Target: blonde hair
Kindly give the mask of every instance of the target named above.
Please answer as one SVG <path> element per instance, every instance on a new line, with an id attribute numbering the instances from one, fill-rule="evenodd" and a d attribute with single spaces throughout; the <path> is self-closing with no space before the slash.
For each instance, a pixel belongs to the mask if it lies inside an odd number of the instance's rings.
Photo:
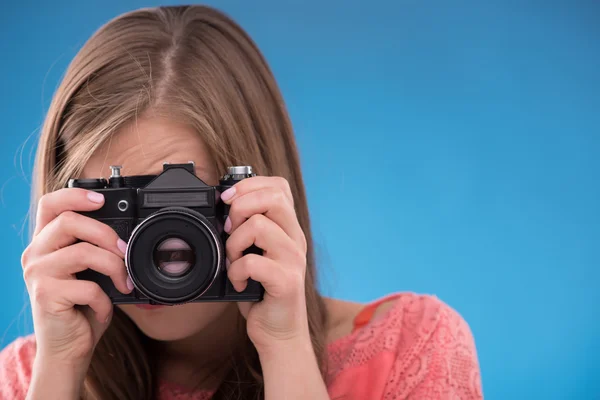
<path id="1" fill-rule="evenodd" d="M 43 194 L 64 187 L 69 178 L 78 176 L 94 152 L 122 126 L 132 122 L 141 113 L 149 109 L 186 122 L 195 129 L 213 156 L 217 170 L 222 170 L 228 165 L 251 164 L 259 174 L 282 176 L 288 180 L 295 200 L 296 212 L 308 242 L 306 292 L 310 331 L 315 353 L 321 365 L 325 366 L 325 336 L 326 314 L 324 304 L 316 288 L 316 274 L 307 203 L 293 131 L 282 97 L 271 71 L 256 45 L 238 25 L 219 11 L 205 6 L 181 6 L 139 10 L 122 15 L 106 24 L 91 37 L 72 61 L 53 99 L 42 130 L 37 153 L 32 204 L 36 204 Z M 156 361 L 151 340 L 144 336 L 128 318 L 117 310 L 112 323 L 96 348 L 85 382 L 83 399 L 153 399 L 156 395 Z M 243 362 L 235 362 L 214 398 L 258 399 L 264 397 L 260 366 L 256 352 L 243 329 L 240 338 Z"/>

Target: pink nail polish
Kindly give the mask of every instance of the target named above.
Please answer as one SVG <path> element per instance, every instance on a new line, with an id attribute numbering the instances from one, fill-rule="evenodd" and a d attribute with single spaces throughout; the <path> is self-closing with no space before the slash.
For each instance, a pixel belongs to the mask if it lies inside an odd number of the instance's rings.
<path id="1" fill-rule="evenodd" d="M 126 253 L 127 245 L 122 239 L 118 239 L 117 244 L 118 249 L 125 255 Z"/>
<path id="2" fill-rule="evenodd" d="M 236 191 L 235 187 L 232 187 L 228 189 L 221 194 L 221 199 L 224 201 L 226 201 L 230 199 L 235 195 Z"/>
<path id="3" fill-rule="evenodd" d="M 132 281 L 130 277 L 128 275 L 126 282 L 127 287 L 131 292 L 134 288 L 134 286 Z"/>
<path id="4" fill-rule="evenodd" d="M 91 191 L 87 193 L 87 198 L 92 202 L 100 204 L 104 202 L 104 196 L 100 193 L 99 193 Z"/>
<path id="5" fill-rule="evenodd" d="M 223 228 L 226 233 L 230 233 L 232 226 L 232 225 L 229 215 L 226 220 Z"/>

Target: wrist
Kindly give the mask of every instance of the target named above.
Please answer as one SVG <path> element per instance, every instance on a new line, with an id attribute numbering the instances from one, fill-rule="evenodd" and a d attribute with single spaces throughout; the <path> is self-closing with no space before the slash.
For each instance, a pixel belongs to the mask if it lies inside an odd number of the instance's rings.
<path id="1" fill-rule="evenodd" d="M 306 335 L 307 336 L 300 336 L 283 340 L 276 340 L 270 342 L 266 345 L 257 346 L 256 348 L 261 360 L 279 359 L 289 354 L 302 355 L 310 355 L 314 356 L 314 350 L 310 336 Z"/>
<path id="2" fill-rule="evenodd" d="M 81 359 L 67 359 L 44 354 L 43 352 L 38 352 L 34 360 L 33 367 L 33 373 L 37 370 L 44 371 L 52 370 L 57 374 L 74 377 L 78 377 L 82 380 L 84 379 L 90 364 L 91 358 Z"/>
<path id="3" fill-rule="evenodd" d="M 329 399 L 326 386 L 311 342 L 309 337 L 308 339 L 276 343 L 259 353 L 260 361 L 265 384 L 265 399 L 305 399 L 309 398 L 314 400 Z"/>
<path id="4" fill-rule="evenodd" d="M 310 338 L 306 339 L 274 343 L 270 346 L 258 352 L 262 368 L 264 372 L 269 371 L 278 374 L 282 367 L 288 370 L 297 368 L 306 369 L 314 369 L 319 371 L 319 367 Z"/>
<path id="5" fill-rule="evenodd" d="M 73 363 L 40 356 L 36 356 L 33 366 L 31 382 L 27 398 L 29 400 L 35 400 L 39 399 L 50 400 L 75 400 L 80 398 L 81 390 L 87 371 L 87 364 L 83 363 Z"/>

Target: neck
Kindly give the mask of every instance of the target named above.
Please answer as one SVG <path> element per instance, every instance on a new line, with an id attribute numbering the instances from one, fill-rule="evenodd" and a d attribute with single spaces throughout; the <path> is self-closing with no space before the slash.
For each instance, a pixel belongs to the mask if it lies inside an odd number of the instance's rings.
<path id="1" fill-rule="evenodd" d="M 206 327 L 195 335 L 181 340 L 161 343 L 161 348 L 158 369 L 159 376 L 167 382 L 192 389 L 216 389 L 231 367 L 231 357 L 238 346 L 241 314 L 240 316 L 236 303 L 232 303 L 219 319 Z"/>

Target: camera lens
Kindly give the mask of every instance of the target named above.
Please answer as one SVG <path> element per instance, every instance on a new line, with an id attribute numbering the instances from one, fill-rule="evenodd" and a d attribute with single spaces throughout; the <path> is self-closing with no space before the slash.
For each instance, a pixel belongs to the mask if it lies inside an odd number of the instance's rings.
<path id="1" fill-rule="evenodd" d="M 166 207 L 148 216 L 135 227 L 129 240 L 126 258 L 126 267 L 135 287 L 141 294 L 158 303 L 165 304 L 179 304 L 191 301 L 199 297 L 208 290 L 215 281 L 224 262 L 224 250 L 219 233 L 207 217 L 188 208 L 182 207 Z"/>
<path id="2" fill-rule="evenodd" d="M 179 277 L 186 274 L 195 262 L 195 255 L 193 250 L 191 247 L 185 240 L 177 238 L 168 238 L 159 243 L 159 244 L 154 251 L 154 262 L 156 266 L 160 271 L 168 276 L 175 277 Z"/>

